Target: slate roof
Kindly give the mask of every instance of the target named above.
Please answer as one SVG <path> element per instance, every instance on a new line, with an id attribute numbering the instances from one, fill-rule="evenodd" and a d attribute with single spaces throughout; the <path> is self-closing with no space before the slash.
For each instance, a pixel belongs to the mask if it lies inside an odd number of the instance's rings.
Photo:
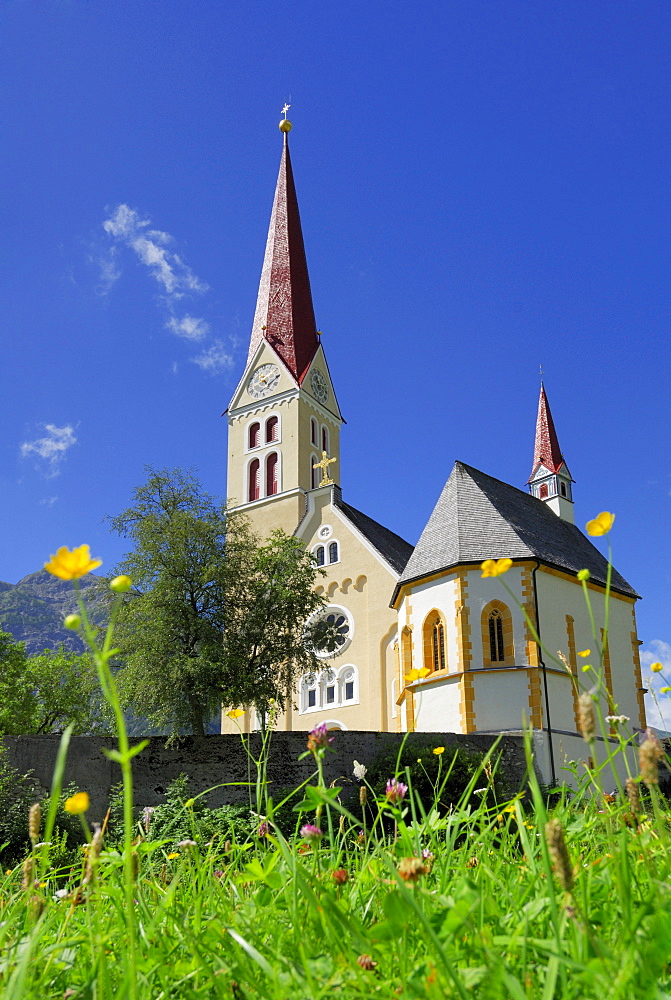
<path id="1" fill-rule="evenodd" d="M 345 502 L 335 495 L 333 503 L 345 516 L 366 538 L 370 543 L 387 561 L 397 573 L 401 573 L 413 551 L 413 546 L 393 532 Z"/>
<path id="2" fill-rule="evenodd" d="M 401 585 L 459 564 L 478 563 L 490 558 L 537 559 L 542 563 L 572 573 L 584 568 L 589 570 L 594 581 L 606 584 L 607 560 L 577 527 L 560 518 L 541 500 L 457 461 L 452 472 L 395 589 L 394 601 Z M 613 589 L 633 597 L 639 597 L 619 573 L 613 569 L 611 585 Z"/>

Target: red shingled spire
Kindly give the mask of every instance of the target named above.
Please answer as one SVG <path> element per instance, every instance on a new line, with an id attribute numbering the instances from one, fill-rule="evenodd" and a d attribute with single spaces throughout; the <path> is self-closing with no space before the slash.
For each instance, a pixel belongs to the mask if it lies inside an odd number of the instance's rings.
<path id="1" fill-rule="evenodd" d="M 276 350 L 298 382 L 302 381 L 319 345 L 297 200 L 288 145 L 287 131 L 284 131 L 284 144 L 272 211 L 248 357 L 250 362 L 263 338 Z"/>
<path id="2" fill-rule="evenodd" d="M 534 455 L 530 482 L 541 463 L 552 473 L 556 473 L 564 463 L 545 390 L 543 384 L 541 383 L 536 429 Z"/>

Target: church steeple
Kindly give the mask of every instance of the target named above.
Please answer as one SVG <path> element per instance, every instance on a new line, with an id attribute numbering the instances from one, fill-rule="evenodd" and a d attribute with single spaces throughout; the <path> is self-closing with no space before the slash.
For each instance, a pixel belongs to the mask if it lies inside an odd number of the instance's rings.
<path id="1" fill-rule="evenodd" d="M 544 385 L 541 383 L 537 417 L 532 471 L 528 483 L 531 494 L 546 503 L 560 517 L 574 524 L 573 505 L 571 487 L 573 481 L 561 451 Z"/>
<path id="2" fill-rule="evenodd" d="M 308 271 L 287 136 L 292 124 L 285 119 L 280 124 L 284 140 L 253 324 L 248 360 L 249 365 L 263 339 L 267 341 L 280 356 L 297 382 L 301 384 L 319 346 Z"/>
<path id="3" fill-rule="evenodd" d="M 228 495 L 231 503 L 245 508 L 259 537 L 267 537 L 276 526 L 292 533 L 304 515 L 309 492 L 340 485 L 339 436 L 342 420 L 316 325 L 297 200 L 287 138 L 291 124 L 285 117 L 279 124 L 284 140 L 246 366 L 226 413 L 229 424 L 228 453 Z M 327 460 L 330 476 L 320 477 L 320 458 Z"/>

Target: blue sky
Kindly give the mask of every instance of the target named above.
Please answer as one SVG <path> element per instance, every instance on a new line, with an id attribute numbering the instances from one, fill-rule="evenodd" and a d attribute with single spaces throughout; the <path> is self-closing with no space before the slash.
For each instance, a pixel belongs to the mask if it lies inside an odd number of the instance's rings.
<path id="1" fill-rule="evenodd" d="M 671 6 L 666 2 L 474 0 L 447 2 L 248 2 L 165 0 L 6 0 L 0 7 L 3 360 L 0 370 L 2 535 L 0 578 L 12 582 L 37 569 L 57 546 L 88 543 L 110 570 L 124 549 L 102 521 L 125 506 L 146 465 L 194 467 L 211 493 L 225 495 L 225 409 L 244 363 L 281 145 L 277 124 L 284 100 L 291 101 L 291 145 L 318 322 L 345 418 L 341 478 L 347 500 L 415 542 L 456 458 L 523 488 L 530 470 L 541 363 L 561 445 L 574 477 L 578 524 L 606 508 L 617 513 L 612 539 L 618 569 L 643 594 L 638 625 L 649 658 L 671 658 L 669 513 L 671 486 L 669 454 L 670 214 Z"/>

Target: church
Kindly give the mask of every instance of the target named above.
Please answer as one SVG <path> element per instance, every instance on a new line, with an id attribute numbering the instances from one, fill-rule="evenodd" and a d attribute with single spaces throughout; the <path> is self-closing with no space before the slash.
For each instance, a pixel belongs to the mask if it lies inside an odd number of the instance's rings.
<path id="1" fill-rule="evenodd" d="M 347 502 L 340 489 L 340 433 L 343 420 L 316 323 L 288 142 L 291 122 L 280 121 L 283 145 L 246 365 L 228 408 L 228 494 L 232 505 L 245 512 L 260 538 L 278 526 L 300 538 L 325 573 L 319 588 L 328 602 L 322 614 L 338 627 L 338 651 L 324 652 L 322 673 L 302 679 L 278 726 L 285 730 L 308 730 L 323 722 L 331 729 L 473 733 L 519 732 L 525 724 L 532 727 L 541 771 L 548 781 L 557 780 L 560 761 L 585 757 L 585 745 L 578 733 L 578 689 L 584 685 L 580 655 L 592 646 L 591 662 L 600 666 L 578 571 L 589 570 L 587 588 L 603 646 L 604 714 L 625 714 L 634 729 L 646 727 L 635 615 L 636 591 L 612 569 L 608 622 L 605 611 L 607 561 L 574 523 L 571 474 L 561 452 L 545 389 L 541 385 L 531 477 L 527 493 L 457 461 L 415 547 Z M 509 558 L 513 564 L 502 579 L 482 577 L 481 562 Z M 256 727 L 251 710 L 240 720 L 248 731 Z M 234 728 L 224 715 L 222 733 Z"/>

